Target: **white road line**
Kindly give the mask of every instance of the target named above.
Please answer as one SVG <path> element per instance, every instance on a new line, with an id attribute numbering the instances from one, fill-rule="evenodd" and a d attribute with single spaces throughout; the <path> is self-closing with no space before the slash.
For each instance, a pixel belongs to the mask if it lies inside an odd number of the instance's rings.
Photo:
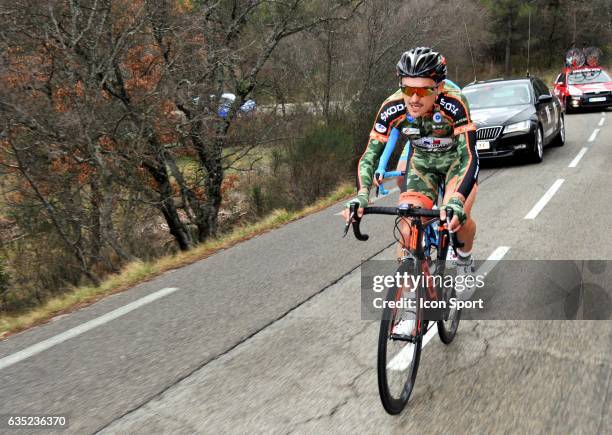
<path id="1" fill-rule="evenodd" d="M 583 147 L 579 153 L 577 155 L 571 162 L 568 166 L 568 167 L 572 168 L 576 167 L 579 162 L 586 152 L 587 152 L 588 148 L 584 147 Z"/>
<path id="2" fill-rule="evenodd" d="M 563 183 L 565 179 L 557 179 L 553 184 L 538 202 L 534 206 L 524 218 L 525 219 L 535 219 L 540 212 L 546 205 L 554 195 Z"/>
<path id="3" fill-rule="evenodd" d="M 414 350 L 414 344 L 406 341 L 406 344 L 401 350 L 387 365 L 387 369 L 394 371 L 405 371 L 411 363 Z M 426 335 L 429 334 L 430 330 Z"/>
<path id="4" fill-rule="evenodd" d="M 400 188 L 396 187 L 389 190 L 387 195 L 383 195 L 376 197 L 369 202 L 373 203 L 390 195 L 400 190 L 398 189 Z M 342 211 L 335 214 L 334 215 L 338 216 L 342 215 Z"/>
<path id="5" fill-rule="evenodd" d="M 489 257 L 488 257 L 486 261 L 494 261 L 496 262 L 501 260 L 506 254 L 510 249 L 510 247 L 505 246 L 501 246 L 497 248 L 496 248 Z M 479 273 L 481 273 L 479 268 Z"/>
<path id="6" fill-rule="evenodd" d="M 475 271 L 475 274 L 480 275 L 486 275 L 491 272 L 491 271 L 499 261 L 501 261 L 510 249 L 510 247 L 506 246 L 500 246 L 494 250 L 484 263 Z"/>
<path id="7" fill-rule="evenodd" d="M 387 368 L 394 371 L 405 371 L 410 365 L 412 361 L 412 357 L 414 348 L 414 344 L 406 341 L 406 344 L 398 354 L 388 363 Z M 422 348 L 424 348 L 429 341 L 437 334 L 437 324 L 434 324 L 428 331 L 423 338 Z"/>
<path id="8" fill-rule="evenodd" d="M 596 128 L 589 137 L 588 142 L 593 142 L 595 139 L 600 130 Z"/>
<path id="9" fill-rule="evenodd" d="M 475 271 L 475 275 L 482 276 L 487 276 L 493 269 L 499 261 L 501 261 L 510 249 L 510 247 L 506 246 L 498 246 L 490 255 L 485 262 L 482 263 L 479 268 Z M 476 286 L 470 290 L 466 290 L 464 294 L 461 295 L 461 298 L 465 300 L 470 300 L 477 289 Z"/>
<path id="10" fill-rule="evenodd" d="M 603 117 L 602 117 L 599 122 L 598 125 L 599 126 L 603 126 L 604 122 L 605 122 L 605 118 Z"/>
<path id="11" fill-rule="evenodd" d="M 414 346 L 414 344 L 407 342 L 400 352 L 388 363 L 387 368 L 390 370 L 399 371 L 403 371 L 407 369 L 411 363 Z M 500 246 L 493 251 L 484 263 L 475 273 L 478 275 L 487 275 L 506 254 L 510 249 L 510 247 L 504 246 Z M 426 346 L 437 332 L 437 323 L 431 327 L 423 338 L 422 349 Z"/>
<path id="12" fill-rule="evenodd" d="M 606 112 L 601 112 L 601 115 L 605 117 L 606 116 Z"/>
<path id="13" fill-rule="evenodd" d="M 154 293 L 148 295 L 133 302 L 87 322 L 38 343 L 6 357 L 0 359 L 0 370 L 8 367 L 44 351 L 52 347 L 120 317 L 134 310 L 172 293 L 178 290 L 178 288 L 165 288 Z"/>

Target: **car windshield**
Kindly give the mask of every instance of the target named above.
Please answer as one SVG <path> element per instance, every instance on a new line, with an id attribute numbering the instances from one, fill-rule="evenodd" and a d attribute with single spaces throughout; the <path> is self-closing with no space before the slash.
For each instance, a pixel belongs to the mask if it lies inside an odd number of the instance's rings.
<path id="1" fill-rule="evenodd" d="M 574 71 L 568 75 L 568 84 L 573 85 L 580 84 L 603 83 L 612 81 L 608 74 L 604 71 L 600 69 L 594 70 Z"/>
<path id="2" fill-rule="evenodd" d="M 480 109 L 487 108 L 529 104 L 531 101 L 531 94 L 527 83 L 490 83 L 481 85 L 473 86 L 463 89 L 462 93 L 464 94 L 468 101 L 470 109 Z"/>

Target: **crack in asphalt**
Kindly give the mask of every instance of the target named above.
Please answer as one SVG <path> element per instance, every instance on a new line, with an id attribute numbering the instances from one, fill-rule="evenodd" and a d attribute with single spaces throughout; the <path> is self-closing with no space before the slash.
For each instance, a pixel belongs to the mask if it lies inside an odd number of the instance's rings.
<path id="1" fill-rule="evenodd" d="M 483 359 L 487 357 L 491 344 L 490 342 L 494 339 L 504 334 L 504 330 L 501 330 L 495 334 L 488 337 L 484 337 L 479 331 L 480 323 L 477 321 L 471 329 L 472 330 L 465 331 L 467 336 L 472 333 L 476 335 L 476 338 L 481 340 L 485 347 L 475 356 L 474 360 L 467 365 L 463 365 L 450 370 L 444 373 L 444 377 L 451 376 L 459 372 L 472 369 L 478 365 Z"/>
<path id="2" fill-rule="evenodd" d="M 365 325 L 358 331 L 351 336 L 345 343 L 342 347 L 343 351 L 352 358 L 353 362 L 360 368 L 365 369 L 372 369 L 372 367 L 362 361 L 362 359 L 353 351 L 352 346 L 354 340 L 358 337 L 365 333 L 366 330 L 372 327 L 372 322 L 365 322 Z"/>
<path id="3" fill-rule="evenodd" d="M 217 360 L 226 355 L 261 332 L 283 319 L 296 310 L 342 280 L 356 270 L 361 267 L 362 262 L 372 259 L 394 245 L 397 241 L 394 241 L 375 252 L 357 265 L 349 270 L 296 305 L 270 321 L 250 334 L 238 341 L 224 351 L 208 359 L 179 377 L 161 390 L 149 396 L 140 403 L 104 424 L 93 432 L 96 435 L 109 427 L 116 422 L 142 408 L 147 404 L 152 401 L 160 398 L 173 387 L 189 377 L 212 362 Z"/>
<path id="4" fill-rule="evenodd" d="M 593 359 L 589 360 L 582 357 L 578 357 L 574 358 L 558 354 L 548 349 L 544 348 L 533 349 L 525 348 L 518 348 L 510 346 L 504 346 L 502 343 L 502 347 L 511 351 L 511 353 L 513 349 L 516 349 L 515 353 L 519 354 L 527 352 L 531 352 L 536 353 L 553 358 L 560 361 L 572 363 L 588 364 L 592 366 L 605 366 L 612 367 L 612 362 L 604 359 Z"/>
<path id="5" fill-rule="evenodd" d="M 491 173 L 484 177 L 479 177 L 478 182 L 479 185 L 485 184 L 483 183 L 501 172 L 503 172 L 505 168 L 497 168 L 499 169 L 492 170 Z"/>
<path id="6" fill-rule="evenodd" d="M 500 348 L 506 349 L 513 353 L 518 355 L 529 352 L 536 353 L 553 358 L 560 361 L 572 363 L 588 364 L 594 366 L 604 366 L 612 368 L 612 360 L 606 359 L 603 357 L 596 357 L 594 356 L 588 359 L 583 356 L 575 357 L 567 356 L 564 352 L 542 346 L 545 342 L 540 343 L 541 345 L 536 349 L 525 347 L 521 347 L 504 344 L 503 342 L 499 344 Z M 509 328 L 502 326 L 498 326 L 494 324 L 487 324 L 485 328 L 492 330 L 499 330 L 502 334 Z M 472 332 L 481 325 L 486 325 L 482 320 L 478 322 Z M 490 340 L 500 335 L 501 334 L 495 334 L 487 338 Z"/>
<path id="7" fill-rule="evenodd" d="M 351 399 L 359 398 L 361 395 L 357 389 L 356 384 L 359 379 L 360 378 L 371 370 L 369 367 L 359 372 L 348 384 L 342 386 L 343 388 L 347 388 L 350 393 L 349 395 L 341 399 L 340 402 L 333 406 L 327 411 L 313 417 L 311 417 L 293 424 L 291 428 L 287 430 L 286 434 L 293 434 L 299 426 L 304 426 L 310 423 L 333 417 L 340 409 L 350 403 Z"/>
<path id="8" fill-rule="evenodd" d="M 185 421 L 175 416 L 164 414 L 155 414 L 157 415 L 161 418 L 168 421 L 174 422 L 179 424 L 182 429 L 186 429 L 187 434 L 188 433 L 194 433 L 194 434 L 199 432 L 198 429 L 193 427 L 192 425 Z"/>
<path id="9" fill-rule="evenodd" d="M 610 393 L 609 395 L 610 387 L 610 381 L 612 377 L 612 370 L 608 370 L 608 376 L 607 378 L 605 392 L 606 390 L 606 395 L 603 402 L 601 414 L 600 419 L 598 426 L 597 433 L 604 433 L 603 428 L 603 421 L 606 415 L 607 415 L 606 410 L 609 399 Z"/>

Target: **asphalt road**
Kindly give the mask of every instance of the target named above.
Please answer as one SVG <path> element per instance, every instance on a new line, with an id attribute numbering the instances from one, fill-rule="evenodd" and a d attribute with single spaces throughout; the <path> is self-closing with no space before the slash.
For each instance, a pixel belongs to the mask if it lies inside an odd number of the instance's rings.
<path id="1" fill-rule="evenodd" d="M 68 414 L 71 424 L 66 433 L 342 433 L 350 431 L 372 433 L 403 433 L 418 430 L 434 432 L 580 433 L 610 433 L 612 426 L 612 321 L 463 321 L 456 339 L 448 348 L 435 338 L 424 348 L 416 386 L 407 409 L 398 417 L 387 416 L 379 402 L 375 371 L 378 324 L 360 319 L 360 264 L 363 259 L 393 259 L 391 228 L 385 217 L 370 217 L 362 226 L 371 236 L 367 243 L 341 238 L 341 203 L 100 302 L 0 342 L 0 414 Z M 546 150 L 543 164 L 495 164 L 484 167 L 474 215 L 479 227 L 474 256 L 485 260 L 495 251 L 512 260 L 611 260 L 612 256 L 609 176 L 612 165 L 612 111 L 567 115 L 567 145 Z M 553 185 L 560 186 L 534 219 L 524 219 Z M 587 150 L 574 167 L 568 167 L 584 146 Z M 394 204 L 395 195 L 378 203 Z"/>

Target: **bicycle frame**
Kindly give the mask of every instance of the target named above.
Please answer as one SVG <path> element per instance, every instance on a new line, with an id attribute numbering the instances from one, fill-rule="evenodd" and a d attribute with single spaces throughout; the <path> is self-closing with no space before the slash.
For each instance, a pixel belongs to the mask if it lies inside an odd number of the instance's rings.
<path id="1" fill-rule="evenodd" d="M 456 234 L 448 229 L 448 224 L 452 219 L 454 213 L 451 208 L 446 208 L 446 221 L 440 221 L 439 210 L 430 210 L 406 204 L 396 207 L 364 207 L 364 214 L 376 214 L 393 215 L 402 218 L 410 219 L 412 229 L 409 240 L 404 242 L 408 249 L 421 264 L 426 264 L 430 259 L 430 247 L 424 246 L 423 239 L 426 234 L 426 230 L 436 234 L 436 245 L 437 249 L 436 264 L 443 269 L 436 269 L 437 274 L 444 273 L 449 246 L 456 250 L 464 245 L 457 238 Z M 352 223 L 355 237 L 362 242 L 368 240 L 369 236 L 360 232 L 360 219 L 357 214 L 358 204 L 354 203 L 350 205 L 349 220 L 345 227 L 344 235 L 346 235 Z M 432 226 L 439 222 L 439 227 L 435 231 Z M 423 218 L 427 219 L 424 223 Z"/>
<path id="2" fill-rule="evenodd" d="M 430 241 L 431 236 L 435 237 L 437 250 L 435 272 L 439 275 L 445 272 L 447 254 L 449 247 L 449 233 L 446 222 L 440 222 L 440 218 L 432 218 L 423 223 L 421 218 L 410 218 L 411 232 L 408 249 L 416 258 L 420 266 L 420 271 L 424 277 L 424 282 L 429 282 L 427 277 L 431 276 L 429 260 L 432 260 L 430 250 L 431 246 Z M 420 287 L 416 289 L 417 293 L 417 301 L 426 297 L 432 300 L 436 300 L 440 298 L 434 287 L 428 284 L 426 294 L 424 294 L 424 289 Z M 420 322 L 417 326 L 417 334 L 420 336 L 424 335 L 429 329 L 425 321 L 425 328 Z M 433 227 L 437 222 L 438 224 L 437 230 Z"/>
<path id="3" fill-rule="evenodd" d="M 381 180 L 379 187 L 377 189 L 377 194 L 386 195 L 390 192 L 384 188 L 384 183 L 381 181 L 387 178 L 405 176 L 405 171 L 386 171 L 389 160 L 395 148 L 400 135 L 398 128 L 393 128 L 389 136 L 387 143 L 379 160 L 378 167 L 375 172 L 375 176 Z M 425 246 L 426 256 L 430 257 L 431 246 L 438 246 L 438 239 L 436 231 L 431 226 L 427 226 L 426 229 Z M 438 189 L 438 198 L 440 199 L 444 197 L 445 191 L 444 186 L 440 185 Z M 410 142 L 407 142 L 406 146 L 410 146 Z"/>

